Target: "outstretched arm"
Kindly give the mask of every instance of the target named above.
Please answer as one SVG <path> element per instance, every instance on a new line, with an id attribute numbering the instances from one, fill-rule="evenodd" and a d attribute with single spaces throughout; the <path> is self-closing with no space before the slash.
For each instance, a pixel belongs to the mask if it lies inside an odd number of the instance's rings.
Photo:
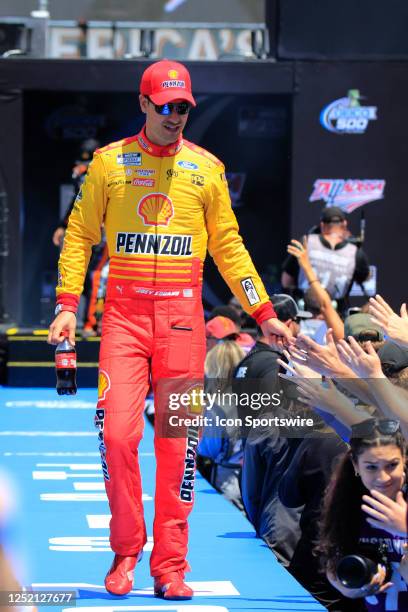
<path id="1" fill-rule="evenodd" d="M 289 329 L 282 323 L 278 321 L 268 295 L 239 233 L 239 227 L 232 208 L 224 172 L 224 167 L 220 162 L 213 169 L 211 180 L 205 188 L 205 197 L 204 208 L 208 240 L 208 251 L 213 258 L 222 276 L 232 292 L 240 302 L 244 310 L 256 319 L 270 343 L 289 342 L 292 335 Z"/>
<path id="2" fill-rule="evenodd" d="M 350 367 L 349 367 L 341 360 L 334 341 L 332 330 L 330 328 L 326 335 L 326 345 L 321 345 L 315 342 L 310 338 L 302 334 L 297 337 L 296 344 L 300 350 L 305 351 L 305 355 L 308 365 L 316 371 L 330 378 L 335 378 L 340 385 L 348 391 L 360 399 L 363 403 L 368 404 L 373 403 L 373 399 L 367 382 L 359 378 Z"/>
<path id="3" fill-rule="evenodd" d="M 381 411 L 386 417 L 397 418 L 400 422 L 402 431 L 405 437 L 408 433 L 408 395 L 407 391 L 392 384 L 386 377 L 382 371 L 380 359 L 371 344 L 367 342 L 367 351 L 364 351 L 354 338 L 350 337 L 348 345 L 344 340 L 339 343 L 339 350 L 344 360 L 354 372 L 358 376 L 365 379 L 369 382 L 370 393 L 375 403 Z"/>
<path id="4" fill-rule="evenodd" d="M 310 262 L 306 247 L 306 242 L 302 243 L 296 240 L 292 239 L 290 244 L 287 248 L 288 253 L 297 258 L 299 265 L 302 269 L 309 283 L 311 292 L 320 305 L 321 312 L 328 327 L 332 329 L 334 338 L 337 341 L 344 338 L 344 324 L 338 313 L 333 306 L 331 299 L 327 291 L 321 284 Z"/>
<path id="5" fill-rule="evenodd" d="M 387 302 L 379 295 L 376 295 L 375 298 L 370 298 L 369 312 L 372 316 L 372 320 L 382 328 L 389 339 L 404 348 L 408 348 L 408 318 L 407 307 L 405 303 L 402 304 L 400 310 L 400 316 L 394 312 Z"/>

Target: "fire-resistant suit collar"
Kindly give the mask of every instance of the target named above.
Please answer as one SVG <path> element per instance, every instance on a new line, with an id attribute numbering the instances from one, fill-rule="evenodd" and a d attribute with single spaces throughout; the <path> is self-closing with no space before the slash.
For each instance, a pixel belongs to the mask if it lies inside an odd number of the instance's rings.
<path id="1" fill-rule="evenodd" d="M 169 145 L 163 146 L 158 145 L 151 142 L 148 138 L 146 134 L 145 125 L 136 137 L 142 149 L 146 151 L 153 156 L 158 157 L 168 157 L 173 156 L 180 151 L 183 145 L 183 138 L 181 134 L 179 136 L 176 142 Z"/>

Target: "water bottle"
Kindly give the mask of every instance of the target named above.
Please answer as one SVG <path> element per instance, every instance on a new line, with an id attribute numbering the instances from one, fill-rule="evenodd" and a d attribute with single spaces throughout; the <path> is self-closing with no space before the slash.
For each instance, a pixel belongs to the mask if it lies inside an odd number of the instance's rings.
<path id="1" fill-rule="evenodd" d="M 58 395 L 73 395 L 77 393 L 76 376 L 76 370 L 77 366 L 76 357 L 76 351 L 74 346 L 70 342 L 68 338 L 69 334 L 68 331 L 63 331 L 64 340 L 57 345 L 55 353 L 55 362 L 57 383 L 56 388 Z"/>

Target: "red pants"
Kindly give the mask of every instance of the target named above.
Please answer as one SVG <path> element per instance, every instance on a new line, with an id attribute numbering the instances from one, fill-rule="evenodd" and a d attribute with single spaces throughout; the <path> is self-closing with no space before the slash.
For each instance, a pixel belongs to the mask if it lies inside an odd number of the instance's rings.
<path id="1" fill-rule="evenodd" d="M 169 406 L 161 406 L 156 392 L 159 379 L 202 379 L 205 354 L 205 333 L 200 288 L 171 290 L 179 295 L 168 296 L 169 289 L 157 287 L 148 290 L 151 294 L 127 282 L 123 286 L 109 281 L 103 323 L 100 357 L 100 373 L 98 390 L 97 421 L 101 430 L 99 436 L 106 490 L 112 516 L 110 524 L 112 550 L 121 555 L 131 555 L 139 552 L 146 542 L 146 530 L 143 515 L 141 478 L 138 463 L 138 446 L 142 436 L 144 424 L 144 402 L 149 386 L 150 376 L 155 394 L 156 421 L 162 410 L 167 410 Z M 185 437 L 163 438 L 155 430 L 156 473 L 155 514 L 153 530 L 154 545 L 150 561 L 151 575 L 157 576 L 170 571 L 189 569 L 186 559 L 188 539 L 188 517 L 193 505 L 193 493 L 189 501 L 181 489 L 186 477 L 187 466 L 191 467 L 191 451 Z"/>

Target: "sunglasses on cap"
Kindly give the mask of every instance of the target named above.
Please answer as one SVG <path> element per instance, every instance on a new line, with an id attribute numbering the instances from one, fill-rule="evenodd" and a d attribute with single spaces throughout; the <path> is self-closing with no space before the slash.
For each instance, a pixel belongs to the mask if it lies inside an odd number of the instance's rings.
<path id="1" fill-rule="evenodd" d="M 156 112 L 160 115 L 166 116 L 172 114 L 173 110 L 180 115 L 184 115 L 188 113 L 191 108 L 191 104 L 189 102 L 185 101 L 174 103 L 168 103 L 161 105 L 157 105 L 147 96 L 145 96 L 149 102 L 154 106 Z"/>
<path id="2" fill-rule="evenodd" d="M 366 436 L 369 436 L 375 432 L 375 430 L 379 431 L 383 435 L 391 435 L 397 433 L 400 428 L 400 424 L 398 420 L 392 419 L 382 419 L 374 418 L 372 419 L 368 419 L 360 423 L 351 426 L 352 435 L 350 436 L 353 438 L 362 438 Z"/>

